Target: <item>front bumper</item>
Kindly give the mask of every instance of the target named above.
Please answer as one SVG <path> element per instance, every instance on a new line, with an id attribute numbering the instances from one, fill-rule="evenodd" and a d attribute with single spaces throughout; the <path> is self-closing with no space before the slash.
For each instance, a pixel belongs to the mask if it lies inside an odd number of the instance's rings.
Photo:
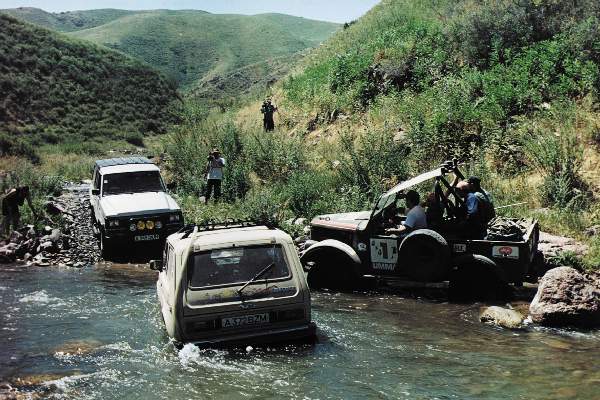
<path id="1" fill-rule="evenodd" d="M 176 232 L 182 228 L 184 224 L 182 223 L 175 224 L 169 224 L 160 229 L 147 230 L 139 231 L 140 230 L 131 231 L 127 228 L 109 229 L 105 230 L 105 240 L 117 243 L 117 244 L 146 243 L 154 243 L 158 241 L 163 241 L 170 235 Z M 148 235 L 158 235 L 158 238 L 153 240 L 146 240 L 140 241 L 136 240 L 136 236 L 145 236 Z"/>
<path id="2" fill-rule="evenodd" d="M 316 341 L 316 326 L 313 321 L 305 325 L 291 328 L 270 329 L 260 332 L 244 333 L 211 339 L 188 342 L 197 346 L 204 347 L 233 347 L 252 344 L 265 344 L 288 343 L 301 341 L 312 342 Z"/>

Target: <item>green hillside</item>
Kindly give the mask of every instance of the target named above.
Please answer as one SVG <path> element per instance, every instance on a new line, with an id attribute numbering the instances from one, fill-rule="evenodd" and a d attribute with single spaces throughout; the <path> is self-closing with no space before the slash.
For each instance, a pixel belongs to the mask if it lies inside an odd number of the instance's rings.
<path id="1" fill-rule="evenodd" d="M 50 13 L 37 8 L 25 7 L 0 10 L 1 12 L 26 21 L 54 30 L 66 32 L 90 28 L 108 23 L 113 20 L 133 13 L 133 11 L 110 9 L 106 9 L 79 11 L 72 11 L 56 13 Z"/>
<path id="2" fill-rule="evenodd" d="M 315 46 L 332 34 L 338 28 L 337 24 L 316 21 L 276 14 L 270 14 L 251 16 L 210 14 L 200 11 L 149 11 L 134 14 L 117 19 L 104 25 L 89 29 L 72 32 L 71 35 L 116 49 L 144 61 L 158 69 L 181 86 L 186 88 L 201 80 L 209 80 L 249 65 L 280 57 L 289 56 L 306 48 Z"/>
<path id="3" fill-rule="evenodd" d="M 67 37 L 17 20 L 5 15 L 0 15 L 0 113 L 0 134 L 9 135 L 8 142 L 22 140 L 38 143 L 42 138 L 50 142 L 59 142 L 75 137 L 79 140 L 101 136 L 112 139 L 116 135 L 164 132 L 168 124 L 178 119 L 174 108 L 178 102 L 176 89 L 159 74 L 142 63 L 120 53 Z M 3 136 L 2 154 L 10 152 L 6 144 Z"/>

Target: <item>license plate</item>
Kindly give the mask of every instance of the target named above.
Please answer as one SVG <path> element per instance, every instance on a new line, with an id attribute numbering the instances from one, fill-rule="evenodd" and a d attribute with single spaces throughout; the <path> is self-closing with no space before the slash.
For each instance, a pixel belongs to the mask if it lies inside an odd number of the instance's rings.
<path id="1" fill-rule="evenodd" d="M 519 259 L 519 248 L 515 246 L 493 246 L 492 251 L 492 256 L 498 258 L 502 258 Z"/>
<path id="2" fill-rule="evenodd" d="M 161 235 L 155 234 L 151 234 L 153 235 L 144 235 L 134 236 L 134 241 L 146 241 L 159 240 L 160 236 Z"/>
<path id="3" fill-rule="evenodd" d="M 222 318 L 222 328 L 230 328 L 246 326 L 259 325 L 269 323 L 269 313 L 261 313 L 263 314 L 248 315 L 236 317 Z"/>

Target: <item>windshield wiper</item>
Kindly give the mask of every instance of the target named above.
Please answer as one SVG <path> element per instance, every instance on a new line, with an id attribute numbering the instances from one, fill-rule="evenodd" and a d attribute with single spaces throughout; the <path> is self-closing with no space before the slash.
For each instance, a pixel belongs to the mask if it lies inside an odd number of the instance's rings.
<path id="1" fill-rule="evenodd" d="M 275 264 L 276 263 L 272 262 L 260 271 L 253 277 L 248 281 L 239 289 L 238 288 L 237 293 L 241 296 L 243 290 L 249 285 L 254 282 L 263 275 L 271 269 Z"/>

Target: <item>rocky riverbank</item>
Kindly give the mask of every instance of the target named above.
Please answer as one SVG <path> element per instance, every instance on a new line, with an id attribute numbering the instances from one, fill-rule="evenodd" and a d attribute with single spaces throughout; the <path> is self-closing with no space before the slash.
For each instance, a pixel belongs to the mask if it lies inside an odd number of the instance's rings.
<path id="1" fill-rule="evenodd" d="M 49 197 L 44 205 L 44 219 L 47 224 L 43 228 L 27 225 L 12 233 L 10 237 L 0 242 L 0 262 L 6 263 L 13 262 L 21 262 L 28 266 L 32 265 L 44 267 L 49 265 L 79 268 L 96 262 L 99 258 L 97 241 L 93 234 L 89 221 L 90 220 L 87 192 L 75 187 L 66 189 L 61 196 L 55 198 Z"/>

